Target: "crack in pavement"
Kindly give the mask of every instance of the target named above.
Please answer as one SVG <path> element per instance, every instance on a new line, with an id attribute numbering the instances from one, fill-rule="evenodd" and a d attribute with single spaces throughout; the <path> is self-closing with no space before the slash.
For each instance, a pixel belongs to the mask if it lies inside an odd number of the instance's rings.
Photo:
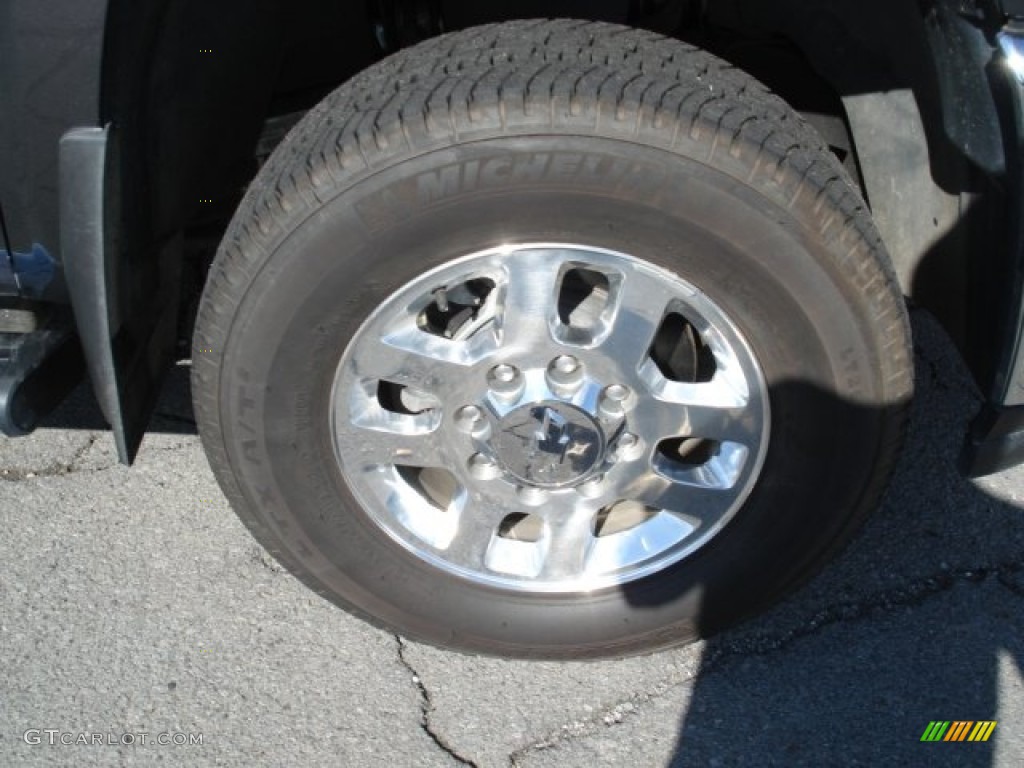
<path id="1" fill-rule="evenodd" d="M 1016 595 L 1024 596 L 1024 584 L 1020 583 L 1024 564 L 1023 560 L 944 571 L 938 575 L 925 577 L 908 585 L 877 593 L 859 601 L 828 607 L 813 615 L 809 621 L 774 638 L 764 635 L 742 638 L 715 649 L 701 659 L 699 673 L 702 677 L 717 670 L 719 666 L 734 657 L 764 656 L 787 648 L 796 642 L 836 625 L 862 620 L 878 613 L 909 606 L 916 606 L 947 591 L 960 582 L 981 583 L 994 575 L 997 584 Z M 545 736 L 510 753 L 509 768 L 521 768 L 520 760 L 530 752 L 541 751 L 589 736 L 603 728 L 612 728 L 639 714 L 642 706 L 694 680 L 695 674 L 688 679 L 660 684 L 646 691 L 642 691 L 590 718 L 566 724 Z"/>
<path id="2" fill-rule="evenodd" d="M 914 359 L 920 362 L 927 370 L 929 385 L 942 392 L 959 392 L 969 397 L 980 404 L 983 399 L 975 383 L 962 364 L 950 366 L 948 358 L 944 360 L 937 358 L 934 354 L 934 344 L 919 341 L 915 332 L 915 339 L 912 347 Z M 908 306 L 908 310 L 912 320 L 928 315 L 927 311 L 919 307 Z"/>
<path id="3" fill-rule="evenodd" d="M 929 384 L 936 389 L 944 391 L 952 391 L 952 387 L 946 383 L 941 373 L 937 362 L 928 357 L 923 351 L 916 347 L 914 349 L 914 357 L 922 363 L 927 369 L 929 377 Z"/>
<path id="4" fill-rule="evenodd" d="M 562 725 L 558 731 L 551 732 L 548 736 L 524 746 L 510 753 L 508 759 L 510 768 L 521 768 L 520 760 L 532 752 L 537 752 L 589 736 L 603 727 L 611 728 L 622 723 L 628 718 L 640 714 L 642 706 L 664 695 L 673 689 L 691 682 L 696 676 L 696 672 L 686 679 L 658 684 L 651 689 L 633 694 L 629 699 L 615 704 L 594 717 Z"/>
<path id="5" fill-rule="evenodd" d="M 423 682 L 418 672 L 405 655 L 406 642 L 400 635 L 394 635 L 397 645 L 397 657 L 400 663 L 411 675 L 411 679 L 419 694 L 421 714 L 420 727 L 430 738 L 438 748 L 460 764 L 472 768 L 479 768 L 478 764 L 471 759 L 462 755 L 438 732 L 434 730 L 430 716 L 434 709 L 434 705 L 429 691 Z"/>
<path id="6" fill-rule="evenodd" d="M 96 433 L 90 437 L 86 444 L 79 448 L 69 462 L 51 464 L 41 469 L 0 469 L 0 481 L 21 482 L 46 477 L 60 477 L 106 471 L 117 467 L 119 463 L 116 456 L 112 457 L 111 463 L 97 466 L 79 466 L 79 463 L 93 446 L 107 433 Z M 147 453 L 161 453 L 182 450 L 193 446 L 192 442 L 185 441 L 163 446 L 149 446 L 145 449 Z"/>
<path id="7" fill-rule="evenodd" d="M 876 593 L 863 599 L 828 607 L 814 614 L 808 622 L 775 638 L 764 635 L 751 637 L 715 650 L 702 661 L 702 671 L 706 672 L 731 657 L 741 655 L 765 655 L 789 646 L 794 642 L 814 634 L 825 628 L 841 623 L 860 620 L 877 613 L 903 607 L 921 605 L 927 600 L 950 589 L 958 582 L 980 583 L 995 574 L 999 583 L 1006 586 L 998 576 L 1001 572 L 1008 571 L 1012 572 L 1024 567 L 1024 560 L 946 570 L 936 575 L 925 577 L 911 584 Z"/>
<path id="8" fill-rule="evenodd" d="M 1024 575 L 1022 567 L 1014 563 L 1011 563 L 999 569 L 997 575 L 999 584 L 1015 595 L 1024 597 Z"/>
<path id="9" fill-rule="evenodd" d="M 78 473 L 83 470 L 75 466 L 81 459 L 95 444 L 100 437 L 100 433 L 95 433 L 90 435 L 88 439 L 74 454 L 69 461 L 62 463 L 53 463 L 41 469 L 0 469 L 0 480 L 11 482 L 18 482 L 43 477 L 65 476 Z"/>

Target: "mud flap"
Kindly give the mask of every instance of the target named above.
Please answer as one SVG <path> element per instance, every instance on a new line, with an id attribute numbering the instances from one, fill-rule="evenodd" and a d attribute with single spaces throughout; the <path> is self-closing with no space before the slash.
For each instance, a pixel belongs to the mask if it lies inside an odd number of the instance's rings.
<path id="1" fill-rule="evenodd" d="M 125 254 L 119 235 L 121 216 L 119 186 L 120 172 L 113 126 L 102 128 L 74 128 L 62 137 L 60 149 L 61 249 L 70 297 L 91 381 L 100 406 L 113 431 L 119 459 L 126 464 L 133 462 L 157 397 L 163 374 L 173 361 L 179 296 L 182 238 L 180 234 L 155 246 L 150 254 Z"/>

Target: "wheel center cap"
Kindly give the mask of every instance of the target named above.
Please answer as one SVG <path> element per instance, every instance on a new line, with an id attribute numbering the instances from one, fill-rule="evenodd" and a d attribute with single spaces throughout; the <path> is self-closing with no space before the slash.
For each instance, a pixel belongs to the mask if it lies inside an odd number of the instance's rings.
<path id="1" fill-rule="evenodd" d="M 496 457 L 507 472 L 523 483 L 535 487 L 554 488 L 574 485 L 586 477 L 603 458 L 606 445 L 604 434 L 596 422 L 586 411 L 562 402 L 548 401 L 523 406 L 507 414 L 500 422 L 491 443 Z"/>

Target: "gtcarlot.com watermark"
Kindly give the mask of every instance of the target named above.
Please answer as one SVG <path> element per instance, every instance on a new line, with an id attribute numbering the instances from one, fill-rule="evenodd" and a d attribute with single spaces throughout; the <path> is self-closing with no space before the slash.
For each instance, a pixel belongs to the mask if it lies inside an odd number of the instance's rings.
<path id="1" fill-rule="evenodd" d="M 195 746 L 204 744 L 204 733 L 171 732 L 162 732 L 154 733 L 142 731 L 121 733 L 69 732 L 56 729 L 29 729 L 24 732 L 22 738 L 27 745 L 74 746 Z"/>

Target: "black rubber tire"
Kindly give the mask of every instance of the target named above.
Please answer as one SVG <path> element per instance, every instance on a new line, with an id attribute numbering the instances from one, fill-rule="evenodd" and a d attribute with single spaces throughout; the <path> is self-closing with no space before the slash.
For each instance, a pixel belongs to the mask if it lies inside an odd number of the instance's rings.
<path id="1" fill-rule="evenodd" d="M 295 128 L 255 179 L 212 265 L 199 314 L 193 349 L 193 398 L 204 445 L 221 487 L 244 522 L 273 555 L 314 590 L 359 616 L 418 640 L 470 652 L 537 658 L 615 657 L 691 641 L 763 608 L 812 573 L 877 503 L 901 442 L 913 378 L 905 307 L 882 244 L 859 195 L 815 132 L 789 107 L 750 77 L 705 52 L 654 34 L 606 24 L 556 20 L 507 23 L 445 35 L 394 55 L 339 88 Z M 574 595 L 527 595 L 486 588 L 435 570 L 397 546 L 371 522 L 347 489 L 332 453 L 327 404 L 336 366 L 355 329 L 384 298 L 423 271 L 460 255 L 515 241 L 574 242 L 625 252 L 671 269 L 709 294 L 747 336 L 764 370 L 770 393 L 772 434 L 761 478 L 736 517 L 701 550 L 659 573 L 619 588 Z"/>

